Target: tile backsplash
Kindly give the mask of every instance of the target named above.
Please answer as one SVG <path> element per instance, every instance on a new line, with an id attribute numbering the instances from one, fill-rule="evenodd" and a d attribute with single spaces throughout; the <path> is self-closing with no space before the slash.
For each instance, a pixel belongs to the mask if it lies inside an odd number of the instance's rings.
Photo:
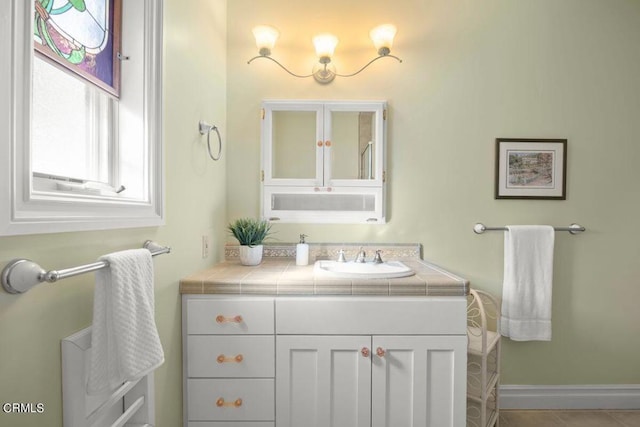
<path id="1" fill-rule="evenodd" d="M 311 263 L 318 259 L 337 259 L 340 250 L 344 250 L 347 260 L 354 260 L 361 247 L 365 250 L 367 260 L 373 259 L 376 250 L 382 250 L 381 255 L 383 260 L 390 259 L 403 259 L 401 258 L 421 259 L 421 244 L 415 243 L 398 244 L 346 243 L 309 243 L 309 258 Z M 295 258 L 296 254 L 296 243 L 279 243 L 277 244 L 264 244 L 264 257 L 278 257 Z M 239 245 L 235 244 L 227 244 L 225 247 L 225 259 L 231 259 L 239 257 Z"/>

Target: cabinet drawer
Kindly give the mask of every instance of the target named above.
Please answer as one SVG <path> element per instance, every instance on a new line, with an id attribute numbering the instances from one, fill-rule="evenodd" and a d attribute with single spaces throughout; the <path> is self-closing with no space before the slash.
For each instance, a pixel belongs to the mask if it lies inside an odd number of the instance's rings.
<path id="1" fill-rule="evenodd" d="M 366 298 L 324 297 L 292 297 L 276 299 L 276 333 L 301 335 L 316 334 L 344 335 L 361 334 L 437 335 L 466 335 L 466 297 L 460 297 L 389 298 L 375 297 Z"/>
<path id="2" fill-rule="evenodd" d="M 188 421 L 274 421 L 274 379 L 189 379 L 187 383 L 188 391 Z"/>
<path id="3" fill-rule="evenodd" d="M 221 377 L 225 378 L 234 377 L 274 377 L 274 336 L 228 336 L 192 335 L 188 337 L 187 365 L 189 377 Z"/>
<path id="4" fill-rule="evenodd" d="M 187 334 L 274 334 L 274 302 L 270 299 L 263 300 L 189 299 L 187 303 Z"/>

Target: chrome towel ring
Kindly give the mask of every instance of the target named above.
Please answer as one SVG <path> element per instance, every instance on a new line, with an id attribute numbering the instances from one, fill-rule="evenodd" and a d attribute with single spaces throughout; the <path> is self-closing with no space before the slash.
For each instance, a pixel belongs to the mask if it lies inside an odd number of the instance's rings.
<path id="1" fill-rule="evenodd" d="M 220 159 L 222 150 L 222 142 L 220 134 L 218 128 L 214 125 L 210 125 L 200 120 L 199 125 L 199 131 L 201 135 L 207 135 L 207 146 L 209 155 L 212 160 L 216 161 Z M 218 139 L 218 152 L 216 156 L 213 156 L 210 145 L 210 134 L 213 130 L 216 132 Z"/>

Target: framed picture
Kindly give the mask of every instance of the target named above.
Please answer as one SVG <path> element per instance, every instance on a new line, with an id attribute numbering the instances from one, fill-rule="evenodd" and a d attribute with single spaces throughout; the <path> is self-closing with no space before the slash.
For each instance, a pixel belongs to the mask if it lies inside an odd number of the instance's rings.
<path id="1" fill-rule="evenodd" d="M 108 92 L 115 97 L 119 97 L 120 77 L 120 66 L 118 54 L 120 49 L 122 0 L 33 0 L 35 4 L 34 23 L 34 49 L 38 54 L 68 71 L 77 75 Z"/>
<path id="2" fill-rule="evenodd" d="M 567 139 L 539 139 L 497 138 L 496 145 L 495 199 L 551 199 L 566 200 L 566 181 Z"/>

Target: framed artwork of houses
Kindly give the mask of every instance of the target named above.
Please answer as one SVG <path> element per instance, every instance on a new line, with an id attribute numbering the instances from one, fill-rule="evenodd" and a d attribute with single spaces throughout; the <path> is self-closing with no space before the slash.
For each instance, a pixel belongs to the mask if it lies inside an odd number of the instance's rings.
<path id="1" fill-rule="evenodd" d="M 500 199 L 551 199 L 566 200 L 566 192 L 567 139 L 535 139 L 513 138 L 497 138 L 496 143 L 495 198 Z"/>
<path id="2" fill-rule="evenodd" d="M 121 0 L 35 0 L 34 25 L 34 46 L 36 53 L 101 88 L 115 97 L 119 97 L 120 77 L 119 57 L 121 26 Z"/>

